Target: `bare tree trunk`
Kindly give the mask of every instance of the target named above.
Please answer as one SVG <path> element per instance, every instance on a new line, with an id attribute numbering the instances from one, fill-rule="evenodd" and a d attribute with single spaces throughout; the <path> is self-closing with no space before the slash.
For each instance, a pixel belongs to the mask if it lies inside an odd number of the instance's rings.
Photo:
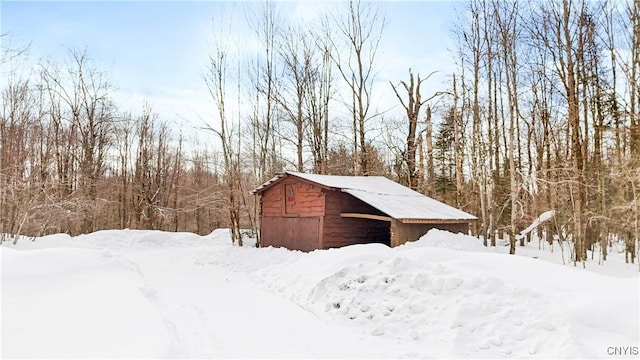
<path id="1" fill-rule="evenodd" d="M 426 130 L 425 134 L 427 150 L 427 195 L 433 198 L 434 194 L 434 184 L 436 179 L 435 174 L 433 147 L 432 125 L 431 116 L 431 107 L 427 106 L 425 117 Z"/>
<path id="2" fill-rule="evenodd" d="M 511 208 L 509 232 L 510 244 L 510 254 L 514 254 L 517 229 L 518 205 L 518 186 L 516 177 L 519 167 L 516 167 L 516 149 L 517 137 L 519 133 L 518 128 L 519 111 L 518 96 L 518 69 L 516 49 L 516 44 L 518 40 L 517 35 L 519 31 L 517 21 L 520 15 L 517 2 L 503 2 L 499 3 L 493 2 L 495 16 L 500 35 L 500 46 L 502 53 L 502 58 L 506 80 L 506 88 L 508 101 L 509 127 L 508 146 L 510 185 L 510 200 Z M 525 245 L 522 241 L 520 245 Z"/>
<path id="3" fill-rule="evenodd" d="M 458 95 L 456 83 L 456 77 L 454 73 L 452 82 L 453 84 L 453 120 L 454 142 L 455 171 L 456 187 L 456 204 L 458 208 L 462 207 L 462 190 L 463 184 L 462 161 L 463 154 L 462 153 L 462 136 L 461 121 L 458 108 Z"/>

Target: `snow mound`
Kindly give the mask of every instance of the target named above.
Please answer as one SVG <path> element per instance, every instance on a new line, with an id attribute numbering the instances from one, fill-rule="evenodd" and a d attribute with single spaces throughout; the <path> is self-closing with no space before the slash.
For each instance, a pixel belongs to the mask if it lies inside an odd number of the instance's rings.
<path id="1" fill-rule="evenodd" d="M 212 231 L 212 232 L 204 237 L 215 244 L 225 245 L 232 244 L 231 239 L 231 230 L 228 228 L 219 228 Z M 243 247 L 250 248 L 256 247 L 257 240 L 252 230 L 248 229 L 241 229 L 240 232 L 242 237 Z"/>
<path id="2" fill-rule="evenodd" d="M 444 248 L 462 251 L 479 252 L 486 252 L 488 250 L 478 238 L 460 233 L 456 234 L 447 231 L 436 229 L 431 229 L 416 241 L 412 242 L 407 242 L 396 249 L 407 250 L 423 247 L 431 247 Z"/>
<path id="3" fill-rule="evenodd" d="M 3 292 L 2 313 L 2 357 L 51 358 L 89 358 L 98 355 L 105 358 L 152 358 L 165 357 L 168 352 L 169 337 L 160 314 L 152 303 L 153 291 L 147 286 L 136 264 L 108 250 L 94 250 L 66 248 L 19 251 L 8 248 L 2 248 L 2 288 Z"/>
<path id="4" fill-rule="evenodd" d="M 316 259 L 327 257 L 312 253 L 294 262 L 278 267 L 272 267 L 261 272 L 259 282 L 269 289 L 287 297 L 318 316 L 358 330 L 363 334 L 423 351 L 404 354 L 410 357 L 528 357 L 535 356 L 552 357 L 556 356 L 567 357 L 579 353 L 572 342 L 567 317 L 558 311 L 552 302 L 538 292 L 506 283 L 497 277 L 487 275 L 471 277 L 456 270 L 456 266 L 405 257 L 402 252 L 367 252 L 368 248 L 361 248 L 359 257 L 355 259 L 351 251 L 333 251 L 331 263 L 345 265 L 334 268 L 328 265 L 318 269 Z M 418 346 L 427 340 L 430 347 Z"/>
<path id="5" fill-rule="evenodd" d="M 280 295 L 293 300 L 298 303 L 303 303 L 309 297 L 315 286 L 325 278 L 354 263 L 373 261 L 383 258 L 390 258 L 394 252 L 388 246 L 381 244 L 362 244 L 326 250 L 318 250 L 308 253 L 286 250 L 294 256 L 288 258 L 286 262 L 272 263 L 257 270 L 253 275 L 256 281 L 269 290 Z M 282 250 L 279 248 L 267 248 L 273 251 Z M 255 262 L 265 262 L 259 260 Z"/>
<path id="6" fill-rule="evenodd" d="M 215 229 L 208 235 L 205 236 L 210 240 L 215 243 L 229 243 L 231 238 L 231 232 L 229 228 L 217 228 L 219 229 Z"/>
<path id="7" fill-rule="evenodd" d="M 176 247 L 181 248 L 203 246 L 207 246 L 207 238 L 198 235 L 193 233 L 179 232 L 168 232 L 156 230 L 104 230 L 75 237 L 75 241 L 92 247 L 102 249 L 106 248 L 114 250 L 120 250 L 124 249 L 129 250 L 144 250 L 148 249 Z"/>

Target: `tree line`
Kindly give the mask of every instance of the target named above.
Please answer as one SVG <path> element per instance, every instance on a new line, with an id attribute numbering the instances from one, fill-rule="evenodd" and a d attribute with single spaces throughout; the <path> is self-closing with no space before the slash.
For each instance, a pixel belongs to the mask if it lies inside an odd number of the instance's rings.
<path id="1" fill-rule="evenodd" d="M 465 197 L 474 199 L 473 209 L 484 219 L 480 232 L 491 238 L 496 228 L 505 227 L 512 236 L 511 251 L 515 251 L 515 233 L 542 211 L 552 209 L 557 211 L 555 232 L 561 237 L 569 237 L 574 246 L 573 261 L 587 260 L 587 250 L 599 241 L 605 260 L 608 242 L 613 238 L 625 239 L 627 257 L 634 261 L 639 234 L 638 211 L 638 184 L 640 173 L 639 71 L 640 67 L 640 4 L 636 1 L 545 1 L 533 2 L 468 0 L 465 20 L 457 30 L 459 40 L 461 96 L 460 115 L 451 117 L 450 126 L 466 133 L 461 156 L 468 165 L 470 181 L 463 185 Z"/>
<path id="2" fill-rule="evenodd" d="M 232 227 L 234 241 L 242 243 L 241 228 L 258 228 L 259 204 L 247 191 L 285 169 L 337 175 L 383 175 L 478 216 L 472 231 L 494 246 L 497 232 L 509 233 L 511 252 L 516 252 L 516 234 L 545 210 L 556 209 L 556 217 L 540 234 L 572 241 L 574 262 L 586 260 L 588 249 L 600 244 L 605 258 L 610 240 L 624 239 L 628 260 L 634 261 L 640 229 L 638 214 L 640 202 L 640 9 L 638 2 L 568 0 L 525 3 L 518 1 L 466 0 L 452 29 L 457 45 L 453 59 L 457 65 L 440 89 L 426 94 L 426 84 L 438 69 L 409 68 L 406 79 L 379 79 L 376 59 L 387 23 L 379 4 L 350 0 L 304 24 L 287 21 L 277 3 L 266 2 L 243 17 L 253 41 L 242 41 L 232 30 L 232 19 L 220 16 L 213 18 L 213 47 L 202 78 L 216 114 L 200 124 L 215 141 L 200 145 L 146 105 L 136 114 L 120 110 L 107 75 L 93 66 L 86 52 L 73 50 L 65 63 L 42 62 L 26 76 L 7 71 L 3 74 L 0 127 L 0 233 L 37 235 L 59 232 L 75 234 L 110 228 L 157 229 L 206 233 L 217 227 Z M 375 101 L 383 90 L 395 97 L 396 109 L 381 109 Z"/>
<path id="3" fill-rule="evenodd" d="M 114 100 L 113 89 L 106 74 L 93 66 L 86 52 L 71 51 L 68 61 L 61 64 L 50 62 L 39 64 L 30 76 L 20 77 L 18 72 L 8 72 L 2 91 L 2 115 L 0 125 L 0 233 L 35 236 L 53 233 L 81 234 L 101 229 L 122 228 L 184 230 L 204 233 L 217 226 L 223 225 L 215 211 L 222 201 L 216 192 L 218 175 L 208 164 L 217 160 L 210 150 L 194 149 L 187 153 L 182 148 L 182 137 L 174 138 L 175 131 L 146 105 L 139 114 L 120 111 Z"/>

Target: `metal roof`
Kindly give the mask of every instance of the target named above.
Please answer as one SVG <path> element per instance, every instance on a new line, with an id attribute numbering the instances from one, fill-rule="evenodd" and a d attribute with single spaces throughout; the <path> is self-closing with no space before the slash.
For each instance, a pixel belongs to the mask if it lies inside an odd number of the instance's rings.
<path id="1" fill-rule="evenodd" d="M 268 187 L 288 175 L 296 177 L 330 188 L 347 193 L 370 205 L 393 218 L 401 220 L 422 220 L 426 221 L 433 220 L 460 221 L 460 222 L 478 220 L 475 216 L 426 196 L 382 176 L 343 176 L 308 174 L 296 172 L 285 172 L 278 175 L 254 189 L 251 193 L 256 194 L 261 192 Z"/>

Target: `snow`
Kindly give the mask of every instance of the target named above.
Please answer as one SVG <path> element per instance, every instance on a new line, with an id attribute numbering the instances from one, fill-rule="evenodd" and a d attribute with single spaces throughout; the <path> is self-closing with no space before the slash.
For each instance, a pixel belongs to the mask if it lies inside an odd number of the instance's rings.
<path id="1" fill-rule="evenodd" d="M 433 229 L 417 241 L 393 249 L 380 244 L 364 244 L 307 253 L 283 249 L 232 246 L 227 228 L 202 236 L 186 233 L 128 230 L 102 231 L 75 237 L 60 234 L 2 245 L 2 357 L 88 358 L 528 358 L 610 358 L 608 347 L 639 347 L 640 288 L 637 265 L 622 264 L 618 253 L 612 252 L 605 265 L 589 265 L 586 269 L 561 265 L 560 251 L 536 250 L 534 242 L 516 249 L 520 256 L 503 255 L 504 248 L 485 248 L 478 238 Z"/>
<path id="2" fill-rule="evenodd" d="M 164 356 L 167 352 L 168 334 L 157 310 L 149 305 L 148 295 L 153 291 L 147 287 L 135 264 L 126 259 L 107 250 L 92 250 L 72 248 L 56 248 L 28 251 L 20 251 L 4 248 L 2 252 L 2 357 L 88 358 L 98 355 L 109 358 L 124 357 L 138 357 L 154 358 Z"/>
<path id="3" fill-rule="evenodd" d="M 542 224 L 552 219 L 555 215 L 555 210 L 550 210 L 543 213 L 537 218 L 525 229 L 521 231 L 517 237 L 518 238 L 524 236 L 541 225 Z"/>
<path id="4" fill-rule="evenodd" d="M 445 248 L 463 251 L 482 252 L 489 251 L 478 238 L 460 233 L 456 234 L 437 229 L 431 229 L 428 233 L 424 235 L 416 241 L 403 244 L 398 249 L 404 250 L 408 249 L 412 249 L 420 247 L 430 247 Z"/>

